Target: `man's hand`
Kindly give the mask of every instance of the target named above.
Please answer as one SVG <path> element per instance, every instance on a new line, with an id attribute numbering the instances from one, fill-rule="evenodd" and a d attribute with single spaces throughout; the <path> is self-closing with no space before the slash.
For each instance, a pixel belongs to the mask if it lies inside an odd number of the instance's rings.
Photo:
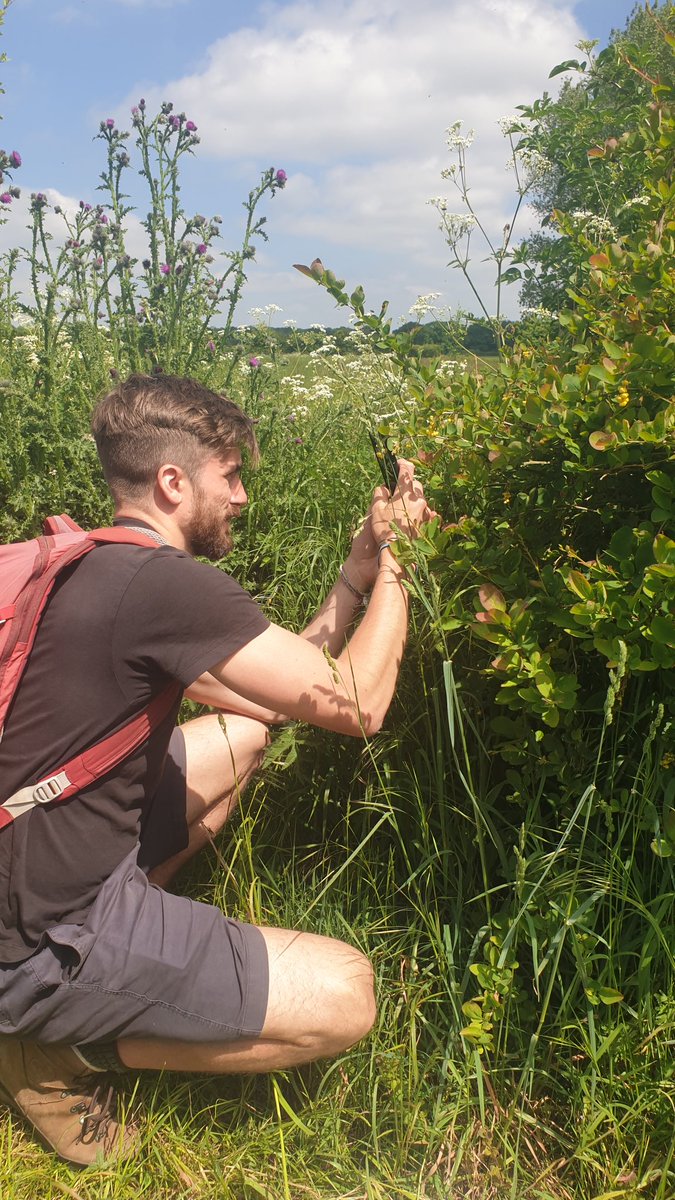
<path id="1" fill-rule="evenodd" d="M 407 460 L 399 459 L 399 484 L 392 497 L 386 487 L 380 486 L 375 490 L 370 508 L 361 527 L 353 539 L 349 556 L 345 565 L 350 580 L 358 590 L 366 593 L 372 588 L 377 574 L 378 564 L 378 548 L 385 541 L 394 540 L 397 526 L 405 536 L 413 539 L 418 536 L 421 525 L 431 520 L 437 515 L 428 505 L 420 482 L 415 478 L 413 464 Z"/>

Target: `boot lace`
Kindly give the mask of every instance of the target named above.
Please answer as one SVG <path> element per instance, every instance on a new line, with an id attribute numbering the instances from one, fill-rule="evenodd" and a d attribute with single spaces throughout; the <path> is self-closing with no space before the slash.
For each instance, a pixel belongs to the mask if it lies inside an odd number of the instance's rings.
<path id="1" fill-rule="evenodd" d="M 116 1092 L 112 1085 L 92 1080 L 92 1089 L 88 1097 L 71 1106 L 70 1112 L 81 1115 L 80 1119 L 81 1129 L 76 1141 L 86 1145 L 104 1140 L 117 1115 Z M 68 1095 L 82 1095 L 82 1086 L 63 1093 L 64 1097 Z"/>

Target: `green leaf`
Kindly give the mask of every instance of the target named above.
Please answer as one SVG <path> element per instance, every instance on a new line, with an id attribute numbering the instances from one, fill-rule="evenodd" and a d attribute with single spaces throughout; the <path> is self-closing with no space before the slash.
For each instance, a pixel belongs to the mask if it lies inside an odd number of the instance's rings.
<path id="1" fill-rule="evenodd" d="M 616 361 L 626 358 L 626 350 L 618 344 L 608 339 L 603 339 L 602 344 L 607 355 L 611 358 Z"/>
<path id="2" fill-rule="evenodd" d="M 576 60 L 569 59 L 557 64 L 550 72 L 548 78 L 553 78 L 559 74 L 573 69 L 582 71 L 586 65 L 585 62 L 583 64 Z"/>
<path id="3" fill-rule="evenodd" d="M 671 492 L 675 495 L 675 479 L 671 479 L 665 472 L 658 470 L 647 472 L 646 478 L 657 486 L 663 489 Z"/>
<path id="4" fill-rule="evenodd" d="M 589 442 L 592 448 L 598 451 L 604 452 L 612 446 L 616 444 L 617 440 L 616 434 L 605 430 L 592 432 L 589 438 Z"/>
<path id="5" fill-rule="evenodd" d="M 609 383 L 613 382 L 613 374 L 606 367 L 596 363 L 589 368 L 588 375 L 591 378 L 597 379 L 603 382 Z"/>
<path id="6" fill-rule="evenodd" d="M 569 569 L 562 574 L 566 585 L 571 591 L 583 600 L 588 600 L 592 599 L 594 595 L 593 588 L 589 580 L 579 571 L 573 569 Z"/>
<path id="7" fill-rule="evenodd" d="M 658 614 L 653 617 L 649 630 L 650 635 L 654 641 L 671 647 L 675 647 L 675 621 Z"/>
<path id="8" fill-rule="evenodd" d="M 557 728 L 559 724 L 560 716 L 557 708 L 551 708 L 542 714 L 542 719 L 546 725 L 552 728 Z"/>
<path id="9" fill-rule="evenodd" d="M 601 986 L 596 989 L 596 994 L 603 1003 L 610 1005 L 619 1003 L 624 999 L 623 994 L 615 989 L 605 986 Z"/>
<path id="10" fill-rule="evenodd" d="M 655 558 L 657 563 L 675 563 L 675 541 L 669 539 L 666 535 L 659 533 L 654 540 L 653 548 Z"/>
<path id="11" fill-rule="evenodd" d="M 473 1021 L 480 1021 L 483 1014 L 480 1005 L 475 1001 L 468 1001 L 462 1004 L 462 1012 Z"/>
<path id="12" fill-rule="evenodd" d="M 506 602 L 502 593 L 494 584 L 486 583 L 479 588 L 479 598 L 484 609 L 488 611 L 495 610 L 506 611 Z"/>
<path id="13" fill-rule="evenodd" d="M 610 554 L 620 560 L 628 558 L 635 548 L 635 538 L 632 528 L 624 525 L 613 534 L 609 544 L 608 550 Z"/>
<path id="14" fill-rule="evenodd" d="M 581 380 L 579 376 L 575 374 L 564 374 L 562 381 L 562 386 L 564 390 L 568 392 L 575 391 L 579 391 L 581 387 Z"/>

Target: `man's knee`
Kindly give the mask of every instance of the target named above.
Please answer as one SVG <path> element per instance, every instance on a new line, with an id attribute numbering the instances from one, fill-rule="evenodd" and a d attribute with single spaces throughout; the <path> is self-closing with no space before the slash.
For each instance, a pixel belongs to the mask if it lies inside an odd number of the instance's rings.
<path id="1" fill-rule="evenodd" d="M 350 977 L 348 993 L 345 999 L 345 1018 L 347 1039 L 345 1048 L 355 1043 L 367 1035 L 373 1027 L 377 1013 L 373 969 L 369 960 L 362 954 L 352 951 L 358 958 Z"/>
<path id="2" fill-rule="evenodd" d="M 263 1035 L 295 1041 L 306 1048 L 308 1059 L 338 1054 L 363 1038 L 372 1028 L 376 1016 L 373 971 L 369 960 L 355 948 L 338 940 L 317 935 L 265 929 L 261 931 L 267 940 L 270 969 L 270 990 L 268 1012 Z"/>
<path id="3" fill-rule="evenodd" d="M 185 743 L 186 760 L 187 816 L 189 824 L 202 817 L 207 810 L 227 796 L 237 797 L 262 762 L 265 748 L 269 742 L 269 732 L 267 726 L 255 719 L 233 714 L 209 714 L 186 723 L 181 727 Z"/>
<path id="4" fill-rule="evenodd" d="M 341 952 L 336 957 L 335 966 L 331 974 L 323 980 L 324 1008 L 319 1033 L 324 1045 L 322 1053 L 329 1055 L 338 1053 L 353 1045 L 367 1035 L 372 1028 L 376 1017 L 376 1007 L 373 971 L 369 960 L 354 948 L 338 942 Z"/>

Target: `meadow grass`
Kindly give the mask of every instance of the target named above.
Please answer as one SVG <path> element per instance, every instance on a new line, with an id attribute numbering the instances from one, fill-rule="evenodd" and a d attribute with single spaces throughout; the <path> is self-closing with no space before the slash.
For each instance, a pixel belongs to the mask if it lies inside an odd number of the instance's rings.
<path id="1" fill-rule="evenodd" d="M 433 616 L 439 600 L 423 565 L 415 583 L 410 640 L 396 697 L 383 732 L 366 744 L 294 725 L 276 733 L 264 771 L 247 792 L 229 828 L 178 883 L 182 889 L 245 919 L 324 933 L 350 940 L 372 958 L 377 978 L 378 1016 L 372 1035 L 339 1059 L 265 1077 L 206 1078 L 148 1073 L 129 1080 L 125 1098 L 144 1118 L 144 1142 L 138 1157 L 116 1170 L 78 1173 L 37 1147 L 19 1120 L 3 1112 L 0 1122 L 0 1194 L 5 1200 L 126 1198 L 217 1200 L 574 1200 L 669 1199 L 674 1193 L 672 1118 L 675 1095 L 672 1050 L 675 1010 L 671 944 L 673 878 L 667 862 L 653 858 L 649 878 L 639 849 L 654 806 L 658 737 L 633 765 L 618 761 L 617 725 L 632 718 L 621 711 L 597 750 L 605 782 L 614 770 L 633 797 L 634 811 L 612 812 L 598 825 L 593 778 L 579 780 L 572 817 L 559 829 L 541 794 L 519 808 L 506 798 L 489 740 L 477 668 L 466 648 L 440 642 Z M 377 479 L 365 432 L 364 405 L 398 404 L 386 363 L 363 366 L 303 355 L 287 375 L 273 359 L 254 372 L 242 366 L 235 381 L 257 421 L 264 465 L 247 480 L 250 497 L 229 566 L 276 620 L 300 629 L 334 581 L 356 522 Z M 469 1020 L 462 1006 L 479 992 L 480 971 L 503 971 L 501 1009 L 493 1014 L 493 1044 L 482 1051 L 460 1034 Z M 65 502 L 106 505 L 94 482 L 71 495 L 66 471 L 61 494 L 57 467 L 50 486 Z M 630 977 L 630 996 L 608 1006 L 588 999 L 588 989 L 616 988 Z M 513 896 L 517 901 L 516 933 L 500 936 L 499 913 Z"/>

